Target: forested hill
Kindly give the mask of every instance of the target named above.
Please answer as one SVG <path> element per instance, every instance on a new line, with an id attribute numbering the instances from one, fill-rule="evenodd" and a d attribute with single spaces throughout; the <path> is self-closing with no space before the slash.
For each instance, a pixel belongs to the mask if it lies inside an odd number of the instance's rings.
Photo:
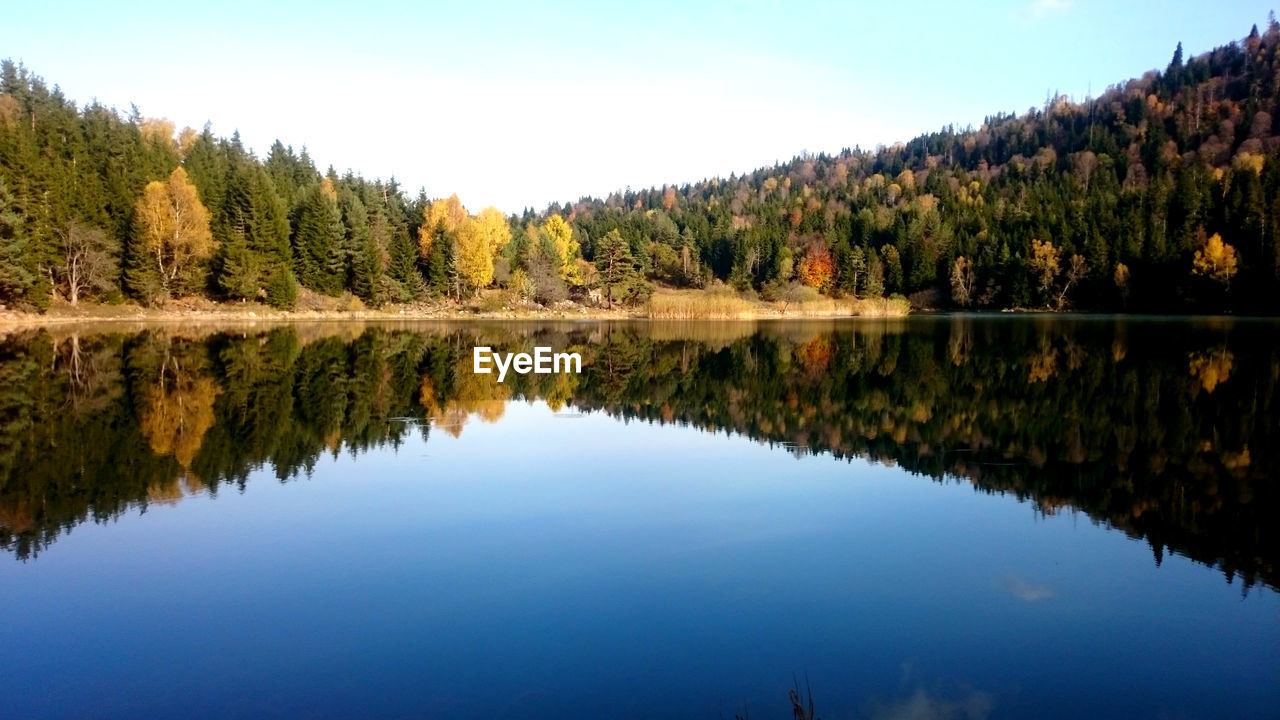
<path id="1" fill-rule="evenodd" d="M 147 303 L 187 294 L 292 307 L 300 296 L 348 296 L 369 305 L 471 295 L 495 287 L 515 299 L 548 303 L 604 286 L 610 297 L 641 300 L 653 283 L 685 287 L 729 286 L 770 299 L 790 295 L 803 285 L 831 295 L 907 294 L 923 306 L 1280 313 L 1280 27 L 1272 17 L 1263 31 L 1196 57 L 1184 58 L 1180 44 L 1168 65 L 1079 103 L 1061 96 L 1021 115 L 994 114 L 975 129 L 948 128 L 889 148 L 804 157 L 744 175 L 593 198 L 507 218 L 493 208 L 472 215 L 453 197 L 438 202 L 405 194 L 397 184 L 318 170 L 308 156 L 278 141 L 260 158 L 233 136 L 228 139 L 91 103 L 80 107 L 20 65 L 6 60 L 0 75 L 0 305 L 44 309 L 54 300 L 133 298 Z"/>
<path id="2" fill-rule="evenodd" d="M 650 236 L 670 245 L 694 244 L 714 275 L 743 287 L 766 288 L 793 268 L 812 271 L 824 287 L 842 292 L 931 292 L 939 306 L 1004 307 L 1070 306 L 1093 309 L 1280 311 L 1280 113 L 1278 107 L 1280 26 L 1273 19 L 1262 33 L 1255 26 L 1244 40 L 1186 59 L 1179 44 L 1166 68 L 1112 87 L 1096 99 L 1078 103 L 1061 96 L 1022 115 L 991 115 L 976 129 L 947 129 L 884 149 L 797 157 L 790 162 L 740 176 L 582 200 L 571 207 L 573 220 L 595 238 L 616 225 L 634 241 Z"/>

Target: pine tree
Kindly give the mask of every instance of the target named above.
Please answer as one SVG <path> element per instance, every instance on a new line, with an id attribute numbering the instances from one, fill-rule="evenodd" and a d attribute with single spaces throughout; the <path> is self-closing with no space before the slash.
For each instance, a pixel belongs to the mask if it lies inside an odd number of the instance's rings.
<path id="1" fill-rule="evenodd" d="M 223 192 L 214 233 L 222 248 L 215 266 L 216 285 L 228 297 L 234 299 L 257 299 L 265 297 L 267 284 L 275 274 L 287 271 L 291 264 L 288 220 L 284 202 L 277 193 L 273 181 L 264 168 L 256 164 L 251 158 L 232 155 L 228 157 L 228 171 L 222 184 Z"/>
<path id="2" fill-rule="evenodd" d="M 245 300 L 255 299 L 263 279 L 262 265 L 251 246 L 254 242 L 253 191 L 249 158 L 231 157 L 223 186 L 224 190 L 219 206 L 215 208 L 214 235 L 220 243 L 219 255 L 215 261 L 215 281 L 220 290 L 230 299 Z"/>
<path id="3" fill-rule="evenodd" d="M 265 295 L 266 302 L 277 308 L 291 308 L 296 303 L 298 282 L 294 273 L 287 204 L 277 191 L 273 180 L 261 167 L 255 174 L 253 201 L 254 231 L 250 248 L 263 267 L 266 277 L 264 290 L 259 291 L 259 296 Z"/>
<path id="4" fill-rule="evenodd" d="M 286 266 L 278 269 L 273 273 L 268 281 L 266 289 L 266 300 L 269 305 L 278 309 L 291 309 L 295 307 L 299 293 L 299 285 L 291 267 Z"/>
<path id="5" fill-rule="evenodd" d="M 417 254 L 407 230 L 391 225 L 383 213 L 379 212 L 374 215 L 374 228 L 385 225 L 385 231 L 389 234 L 388 261 L 387 274 L 396 283 L 399 293 L 397 300 L 405 302 L 416 299 L 424 293 L 425 285 L 417 267 Z"/>
<path id="6" fill-rule="evenodd" d="M 865 255 L 869 258 L 867 271 L 862 291 L 864 296 L 873 298 L 883 296 L 885 291 L 884 274 L 884 266 L 878 254 L 869 248 Z"/>
<path id="7" fill-rule="evenodd" d="M 345 246 L 348 257 L 349 271 L 347 285 L 353 294 L 366 303 L 376 307 L 386 301 L 384 280 L 385 270 L 382 253 L 369 223 L 365 205 L 355 193 L 345 188 L 340 195 L 340 201 L 345 229 Z"/>
<path id="8" fill-rule="evenodd" d="M 211 127 L 207 125 L 186 151 L 183 161 L 183 166 L 198 190 L 202 201 L 220 220 L 230 166 L 227 154 L 216 137 L 212 133 Z"/>
<path id="9" fill-rule="evenodd" d="M 218 288 L 226 298 L 236 300 L 255 300 L 267 277 L 258 256 L 249 249 L 244 235 L 237 233 L 221 245 L 216 263 L 215 277 Z"/>
<path id="10" fill-rule="evenodd" d="M 1183 69 L 1183 50 L 1182 43 L 1178 41 L 1175 51 L 1169 64 L 1166 70 L 1166 74 L 1173 76 Z"/>
<path id="11" fill-rule="evenodd" d="M 622 301 L 629 295 L 638 278 L 638 272 L 628 243 L 616 229 L 604 235 L 596 245 L 595 264 L 598 271 L 598 284 L 603 290 L 607 306 L 612 308 L 615 300 Z"/>
<path id="12" fill-rule="evenodd" d="M 428 292 L 437 297 L 446 295 L 450 293 L 451 271 L 454 265 L 453 244 L 442 228 L 432 232 L 437 237 L 431 245 L 424 263 L 423 273 L 425 277 L 425 284 Z"/>
<path id="13" fill-rule="evenodd" d="M 7 305 L 29 306 L 34 304 L 30 294 L 35 286 L 38 269 L 33 266 L 29 249 L 30 240 L 23 230 L 23 218 L 18 212 L 12 195 L 4 181 L 0 177 L 0 301 Z"/>
<path id="14" fill-rule="evenodd" d="M 342 219 L 331 185 L 321 182 L 308 189 L 304 199 L 296 211 L 293 227 L 292 243 L 295 274 L 302 285 L 325 294 L 337 295 L 343 290 L 346 262 L 342 253 L 345 237 Z"/>
<path id="15" fill-rule="evenodd" d="M 300 188 L 299 175 L 301 163 L 299 159 L 294 153 L 292 147 L 286 147 L 280 140 L 276 140 L 269 149 L 267 157 L 263 165 L 283 200 L 290 205 L 295 201 Z"/>
<path id="16" fill-rule="evenodd" d="M 890 292 L 901 292 L 903 288 L 903 271 L 899 251 L 894 245 L 890 244 L 881 247 L 880 254 L 884 269 L 884 286 Z"/>

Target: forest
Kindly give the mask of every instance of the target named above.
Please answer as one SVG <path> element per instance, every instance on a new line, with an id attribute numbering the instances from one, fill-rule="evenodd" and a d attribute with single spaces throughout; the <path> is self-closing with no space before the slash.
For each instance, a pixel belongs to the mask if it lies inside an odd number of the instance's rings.
<path id="1" fill-rule="evenodd" d="M 11 310 L 42 311 L 57 303 L 162 303 L 182 296 L 292 308 L 309 298 L 332 298 L 339 308 L 457 302 L 496 292 L 513 302 L 549 305 L 569 300 L 612 306 L 642 304 L 656 288 L 729 288 L 745 296 L 776 300 L 798 290 L 838 297 L 908 296 L 918 308 L 1280 313 L 1280 26 L 1273 17 L 1242 39 L 1189 58 L 1179 43 L 1165 68 L 1113 85 L 1096 98 L 1047 97 L 1042 107 L 988 116 L 978 127 L 949 127 L 893 146 L 810 155 L 744 174 L 581 199 L 509 215 L 491 207 L 473 213 L 455 196 L 434 199 L 407 191 L 396 182 L 318 168 L 306 150 L 277 141 L 260 157 L 234 133 L 229 138 L 93 103 L 80 106 L 14 60 L 0 68 L 0 303 Z"/>
<path id="2" fill-rule="evenodd" d="M 1220 569 L 1227 579 L 1277 587 L 1276 488 L 1280 441 L 1280 345 L 1254 325 L 1191 324 L 1172 337 L 1161 323 L 1012 322 L 998 318 L 949 322 L 876 321 L 838 329 L 818 323 L 690 325 L 661 323 L 455 324 L 409 328 L 333 323 L 231 333 L 175 328 L 103 334 L 56 328 L 0 337 L 0 547 L 22 558 L 35 557 L 76 526 L 246 483 L 262 467 L 282 481 L 306 476 L 322 456 L 352 455 L 465 433 L 471 423 L 500 421 L 510 402 L 544 402 L 550 409 L 601 412 L 627 422 L 669 423 L 744 436 L 802 457 L 867 458 L 946 482 L 970 482 L 976 491 L 1013 495 L 1043 513 L 1075 511 L 1150 543 L 1156 562 L 1172 551 Z M 583 374 L 496 376 L 472 373 L 472 348 L 478 344 L 516 353 L 540 345 L 583 354 Z"/>

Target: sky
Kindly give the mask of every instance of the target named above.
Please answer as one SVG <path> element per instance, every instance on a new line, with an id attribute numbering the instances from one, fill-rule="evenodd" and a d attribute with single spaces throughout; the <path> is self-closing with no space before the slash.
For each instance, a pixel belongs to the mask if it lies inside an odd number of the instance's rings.
<path id="1" fill-rule="evenodd" d="M 295 0 L 210 3 L 5 2 L 0 11 L 0 57 L 14 58 L 82 104 L 92 100 L 198 128 L 209 122 L 220 136 L 237 131 L 262 156 L 275 139 L 308 150 L 319 166 L 397 180 L 410 191 L 441 198 L 455 191 L 472 211 L 493 204 L 507 213 L 624 189 L 685 183 L 766 166 L 798 155 L 896 143 L 949 124 L 975 127 L 994 112 L 1024 112 L 1053 93 L 1081 98 L 1168 63 L 1179 40 L 1189 56 L 1243 37 L 1267 19 L 1267 2 L 1165 0 L 1161 1 L 1017 0 L 986 2 L 808 2 L 801 0 L 737 0 L 730 2 L 418 2 Z"/>

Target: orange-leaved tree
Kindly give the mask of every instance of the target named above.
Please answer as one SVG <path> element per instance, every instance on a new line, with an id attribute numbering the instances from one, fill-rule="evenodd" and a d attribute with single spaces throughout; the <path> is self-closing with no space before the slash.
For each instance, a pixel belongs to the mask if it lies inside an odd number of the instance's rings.
<path id="1" fill-rule="evenodd" d="M 834 264 L 830 252 L 824 248 L 816 248 L 809 251 L 801 262 L 799 270 L 800 278 L 805 285 L 821 290 L 828 289 L 834 274 Z"/>
<path id="2" fill-rule="evenodd" d="M 148 301 L 198 286 L 194 276 L 201 263 L 212 256 L 216 247 L 210 228 L 210 213 L 201 202 L 195 187 L 182 167 L 177 167 L 165 181 L 154 181 L 148 184 L 135 208 L 134 254 L 137 259 L 129 278 L 133 290 Z"/>

